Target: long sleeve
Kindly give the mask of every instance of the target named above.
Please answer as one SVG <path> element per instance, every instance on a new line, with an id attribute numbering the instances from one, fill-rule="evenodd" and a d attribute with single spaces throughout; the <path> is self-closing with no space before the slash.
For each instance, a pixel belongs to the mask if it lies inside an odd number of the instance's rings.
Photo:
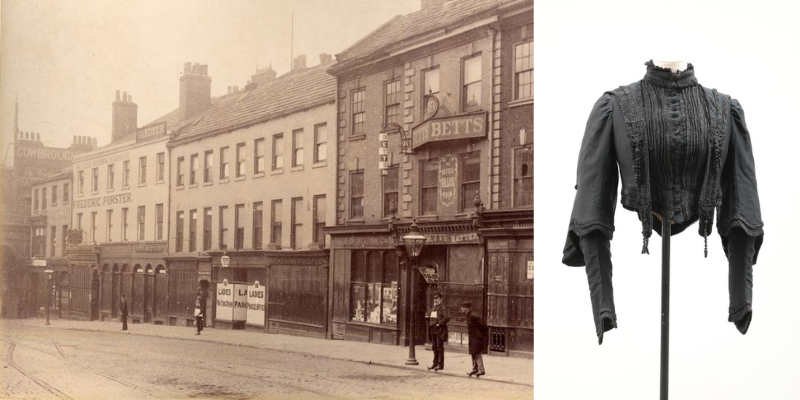
<path id="1" fill-rule="evenodd" d="M 584 254 L 586 265 L 586 271 L 589 287 L 595 326 L 599 344 L 602 344 L 604 332 L 617 327 L 614 299 L 613 300 L 612 267 L 610 249 L 610 240 L 599 231 L 593 231 L 580 238 L 580 245 Z"/>
<path id="2" fill-rule="evenodd" d="M 587 122 L 578 161 L 576 193 L 569 225 L 569 230 L 563 254 L 562 262 L 569 266 L 586 266 L 579 239 L 593 231 L 601 231 L 610 241 L 614 230 L 614 216 L 617 197 L 619 177 L 614 147 L 611 95 L 604 94 L 595 104 Z"/>
<path id="3" fill-rule="evenodd" d="M 717 228 L 722 240 L 723 247 L 726 255 L 730 254 L 729 242 L 731 233 L 734 228 L 740 228 L 748 236 L 754 238 L 753 264 L 756 263 L 758 254 L 763 241 L 763 223 L 761 218 L 760 207 L 755 170 L 755 165 L 750 137 L 745 121 L 743 109 L 737 100 L 731 100 L 731 135 L 725 162 L 720 176 L 720 186 L 722 196 Z"/>

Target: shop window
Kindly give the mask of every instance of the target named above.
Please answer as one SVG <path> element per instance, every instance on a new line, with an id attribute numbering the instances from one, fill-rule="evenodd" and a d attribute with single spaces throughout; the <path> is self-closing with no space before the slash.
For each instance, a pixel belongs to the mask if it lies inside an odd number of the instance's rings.
<path id="1" fill-rule="evenodd" d="M 463 111 L 471 111 L 481 109 L 481 105 L 482 99 L 481 95 L 482 77 L 481 65 L 482 57 L 480 55 L 463 60 L 462 80 L 463 84 L 462 95 L 462 107 Z"/>
<path id="2" fill-rule="evenodd" d="M 461 205 L 460 209 L 463 211 L 475 208 L 474 201 L 475 197 L 479 196 L 480 184 L 480 161 L 479 152 L 471 152 L 461 155 Z"/>
<path id="3" fill-rule="evenodd" d="M 366 115 L 364 106 L 365 100 L 365 89 L 353 91 L 351 94 L 352 98 L 352 130 L 351 134 L 355 136 L 364 134 L 365 115 Z"/>
<path id="4" fill-rule="evenodd" d="M 438 178 L 439 166 L 438 159 L 434 158 L 429 160 L 421 160 L 421 193 L 420 197 L 421 215 L 434 215 L 437 213 L 438 197 Z"/>
<path id="5" fill-rule="evenodd" d="M 522 207 L 533 206 L 533 151 L 532 147 L 514 148 L 514 185 L 513 192 L 514 198 L 513 202 L 515 207 Z"/>
<path id="6" fill-rule="evenodd" d="M 392 204 L 399 209 L 398 199 L 399 201 L 399 166 L 395 165 L 387 169 L 387 174 L 382 177 L 383 181 L 383 216 L 387 217 L 391 215 L 390 209 Z"/>
<path id="7" fill-rule="evenodd" d="M 515 99 L 533 98 L 533 41 L 515 45 L 515 64 L 514 69 L 516 86 L 515 91 Z"/>
<path id="8" fill-rule="evenodd" d="M 350 303 L 350 321 L 377 324 L 387 324 L 394 325 L 397 321 L 397 293 L 398 279 L 397 260 L 394 251 L 383 253 L 379 251 L 353 251 L 351 256 Z"/>
<path id="9" fill-rule="evenodd" d="M 350 174 L 350 219 L 363 218 L 364 212 L 363 208 L 364 206 L 364 176 L 363 171 L 355 171 Z"/>
<path id="10" fill-rule="evenodd" d="M 401 107 L 400 102 L 402 93 L 400 87 L 400 80 L 398 79 L 391 82 L 386 83 L 385 88 L 385 101 L 384 126 L 390 123 L 400 123 Z"/>

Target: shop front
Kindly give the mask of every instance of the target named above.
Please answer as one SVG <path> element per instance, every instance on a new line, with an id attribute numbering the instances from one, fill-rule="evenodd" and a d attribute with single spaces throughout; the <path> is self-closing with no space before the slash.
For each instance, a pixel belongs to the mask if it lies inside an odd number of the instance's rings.
<path id="1" fill-rule="evenodd" d="M 69 267 L 68 279 L 69 297 L 68 318 L 80 320 L 94 320 L 99 318 L 99 299 L 100 277 L 98 268 L 99 254 L 99 247 L 94 245 L 76 244 L 67 247 L 66 251 Z M 67 309 L 62 309 L 63 316 Z"/>
<path id="2" fill-rule="evenodd" d="M 147 323 L 164 324 L 167 320 L 167 304 L 169 280 L 166 265 L 166 242 L 146 242 L 103 244 L 99 245 L 99 260 L 97 268 L 93 272 L 92 281 L 96 280 L 98 295 L 98 320 L 118 319 L 121 294 L 125 294 L 128 302 L 129 317 L 132 323 Z"/>
<path id="3" fill-rule="evenodd" d="M 211 252 L 211 288 L 207 311 L 214 327 L 226 329 L 241 329 L 300 336 L 325 337 L 327 332 L 328 250 L 290 251 L 267 251 L 254 251 Z"/>

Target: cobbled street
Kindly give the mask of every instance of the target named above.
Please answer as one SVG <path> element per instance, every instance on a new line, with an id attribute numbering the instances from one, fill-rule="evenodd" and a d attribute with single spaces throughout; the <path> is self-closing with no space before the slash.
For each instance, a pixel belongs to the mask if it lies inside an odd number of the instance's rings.
<path id="1" fill-rule="evenodd" d="M 104 332 L 79 331 L 2 321 L 2 350 L 3 364 L 1 398 L 62 399 L 214 398 L 237 399 L 266 398 L 300 399 L 313 398 L 426 399 L 450 398 L 469 399 L 531 399 L 533 395 L 531 386 L 506 383 L 427 372 L 423 366 L 430 352 L 419 351 L 420 370 L 380 366 L 280 351 L 201 341 Z M 317 339 L 316 344 L 324 346 L 327 341 Z"/>

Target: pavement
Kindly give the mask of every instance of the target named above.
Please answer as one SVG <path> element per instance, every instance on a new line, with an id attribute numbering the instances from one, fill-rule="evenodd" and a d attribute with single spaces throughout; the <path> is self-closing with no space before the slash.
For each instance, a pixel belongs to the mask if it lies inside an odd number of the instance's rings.
<path id="1" fill-rule="evenodd" d="M 118 334 L 139 335 L 173 339 L 199 341 L 284 352 L 297 355 L 318 357 L 413 370 L 426 371 L 433 357 L 432 352 L 425 350 L 423 345 L 416 346 L 416 358 L 420 365 L 406 365 L 408 354 L 408 347 L 338 340 L 334 340 L 239 330 L 222 329 L 206 327 L 200 335 L 196 335 L 193 327 L 158 325 L 146 323 L 140 324 L 128 323 L 128 331 L 121 331 L 121 323 L 117 321 L 80 321 L 57 319 L 51 319 L 50 329 L 61 329 L 106 332 Z M 479 379 L 533 387 L 533 359 L 514 358 L 501 356 L 482 355 L 487 374 L 479 378 L 469 377 L 465 374 L 472 370 L 470 354 L 458 352 L 445 352 L 445 369 L 434 373 L 459 377 L 466 379 Z M 44 319 L 33 318 L 14 321 L 17 323 L 39 326 L 44 326 Z"/>

